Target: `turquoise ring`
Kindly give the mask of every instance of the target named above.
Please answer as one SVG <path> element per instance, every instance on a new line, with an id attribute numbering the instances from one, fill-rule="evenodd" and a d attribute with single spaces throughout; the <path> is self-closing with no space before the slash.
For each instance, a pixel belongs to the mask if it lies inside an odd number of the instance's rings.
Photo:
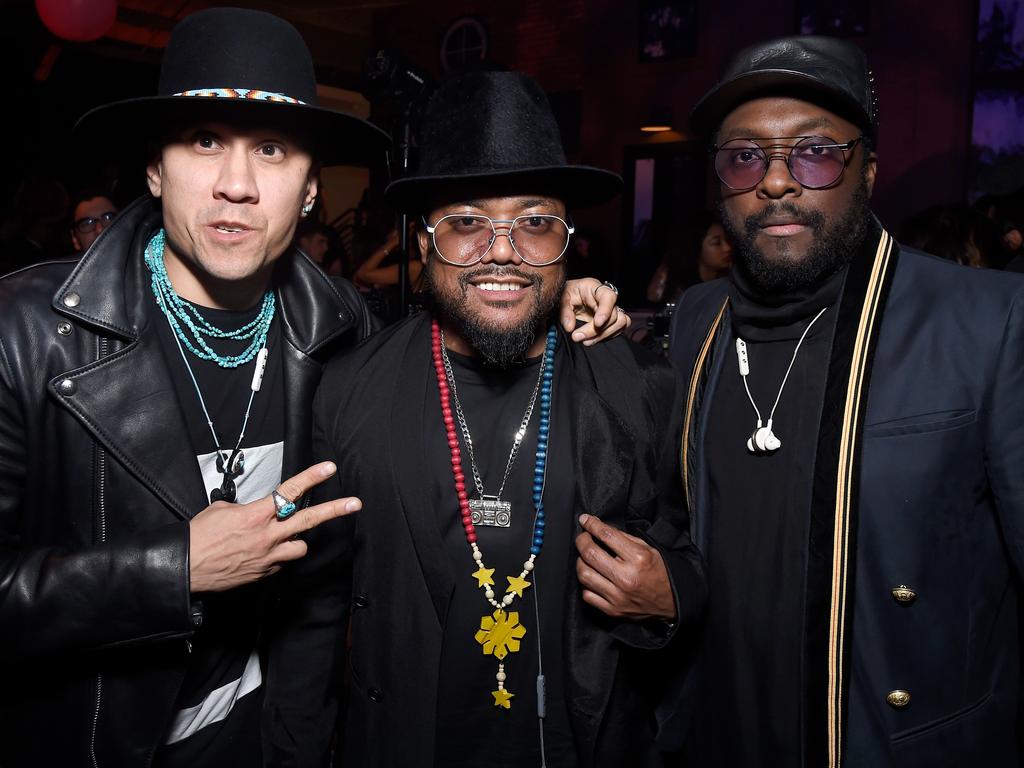
<path id="1" fill-rule="evenodd" d="M 276 516 L 279 521 L 286 520 L 293 515 L 297 508 L 295 503 L 290 501 L 276 490 L 270 494 L 276 509 Z"/>

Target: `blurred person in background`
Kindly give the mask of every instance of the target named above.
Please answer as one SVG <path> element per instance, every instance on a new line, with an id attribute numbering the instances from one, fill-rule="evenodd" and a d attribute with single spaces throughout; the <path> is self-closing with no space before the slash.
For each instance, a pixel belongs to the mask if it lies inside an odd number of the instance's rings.
<path id="1" fill-rule="evenodd" d="M 906 220 L 900 230 L 900 241 L 911 247 L 962 265 L 978 268 L 991 268 L 1002 266 L 1002 246 L 995 224 L 981 213 L 963 204 L 932 206 Z"/>
<path id="2" fill-rule="evenodd" d="M 70 236 L 77 257 L 83 254 L 118 215 L 118 208 L 109 197 L 97 189 L 88 189 L 79 193 L 73 200 Z"/>
<path id="3" fill-rule="evenodd" d="M 680 229 L 673 245 L 653 275 L 647 289 L 647 299 L 654 303 L 674 302 L 682 291 L 689 286 L 726 276 L 732 265 L 733 246 L 717 215 L 706 210 L 689 217 Z"/>
<path id="4" fill-rule="evenodd" d="M 320 222 L 307 219 L 300 222 L 296 229 L 295 240 L 298 247 L 328 275 L 337 276 L 342 274 L 342 259 L 336 256 L 336 252 L 341 246 L 335 233 L 330 226 Z"/>

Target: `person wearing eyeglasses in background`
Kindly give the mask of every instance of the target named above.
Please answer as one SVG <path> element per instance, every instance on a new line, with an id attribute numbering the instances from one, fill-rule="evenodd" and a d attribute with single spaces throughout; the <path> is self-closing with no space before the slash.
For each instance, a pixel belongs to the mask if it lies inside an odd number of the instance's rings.
<path id="1" fill-rule="evenodd" d="M 119 211 L 118 207 L 103 193 L 97 190 L 85 190 L 78 195 L 74 202 L 72 210 L 72 223 L 70 231 L 71 240 L 77 256 L 81 256 L 116 217 Z"/>
<path id="2" fill-rule="evenodd" d="M 874 147 L 879 126 L 874 81 L 863 52 L 849 41 L 800 36 L 761 43 L 739 53 L 693 111 L 691 125 L 711 139 L 723 223 L 738 247 L 731 277 L 686 290 L 673 317 L 671 356 L 689 379 L 682 462 L 695 539 L 707 560 L 709 599 L 704 641 L 688 674 L 661 710 L 663 747 L 684 750 L 692 766 L 902 768 L 1020 765 L 1020 588 L 1024 562 L 1024 280 L 1002 273 L 966 268 L 896 244 L 868 206 L 880 161 Z"/>

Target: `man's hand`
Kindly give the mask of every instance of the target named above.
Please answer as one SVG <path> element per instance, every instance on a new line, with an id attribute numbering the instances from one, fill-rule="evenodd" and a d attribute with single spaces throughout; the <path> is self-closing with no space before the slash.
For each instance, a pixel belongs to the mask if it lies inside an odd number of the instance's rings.
<path id="1" fill-rule="evenodd" d="M 560 317 L 563 329 L 570 334 L 572 339 L 587 346 L 613 338 L 624 331 L 631 323 L 629 315 L 617 307 L 618 294 L 593 277 L 567 281 L 561 298 Z M 586 324 L 576 329 L 576 318 L 587 320 Z"/>
<path id="2" fill-rule="evenodd" d="M 577 577 L 583 589 L 582 599 L 611 617 L 638 620 L 657 618 L 673 621 L 676 616 L 675 602 L 667 571 L 660 552 L 642 540 L 608 525 L 591 515 L 581 515 L 580 522 L 584 530 L 576 539 L 576 547 L 580 555 L 576 564 Z"/>
<path id="3" fill-rule="evenodd" d="M 274 501 L 269 496 L 244 505 L 215 502 L 195 516 L 190 523 L 190 587 L 192 592 L 222 591 L 256 581 L 280 570 L 281 563 L 304 557 L 308 545 L 294 537 L 327 521 L 359 510 L 362 502 L 356 498 L 335 499 L 296 512 L 286 520 L 278 521 Z M 329 461 L 311 467 L 281 483 L 277 491 L 286 498 L 296 502 L 305 493 L 334 474 L 337 467 Z"/>

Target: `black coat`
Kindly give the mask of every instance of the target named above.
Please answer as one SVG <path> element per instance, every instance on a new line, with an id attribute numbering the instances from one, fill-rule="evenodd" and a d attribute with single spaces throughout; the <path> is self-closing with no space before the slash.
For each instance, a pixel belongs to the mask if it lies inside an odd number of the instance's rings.
<path id="1" fill-rule="evenodd" d="M 884 232 L 850 266 L 840 303 L 815 466 L 804 617 L 804 765 L 855 768 L 994 768 L 1020 765 L 1018 714 L 1021 692 L 1020 582 L 1024 572 L 1024 279 L 1000 272 L 965 268 L 897 245 Z M 673 319 L 672 356 L 691 379 L 689 392 L 688 489 L 698 542 L 711 560 L 715 549 L 706 542 L 711 510 L 703 445 L 717 380 L 735 372 L 734 336 L 729 318 L 726 280 L 693 287 L 684 294 Z M 839 642 L 830 654 L 825 642 Z"/>
<path id="2" fill-rule="evenodd" d="M 189 519 L 208 505 L 200 472 L 153 324 L 161 321 L 141 252 L 161 221 L 157 203 L 143 199 L 124 212 L 100 237 L 80 262 L 57 262 L 31 267 L 0 280 L 0 673 L 0 763 L 4 766 L 146 766 L 166 732 L 189 655 L 186 642 L 202 615 L 190 599 L 188 576 Z M 350 287 L 344 296 L 302 255 L 282 257 L 276 277 L 286 396 L 284 472 L 287 476 L 310 463 L 310 407 L 325 355 L 364 336 L 369 321 L 359 297 Z M 268 677 L 267 716 L 277 723 L 284 721 L 275 711 L 272 671 Z M 264 732 L 271 739 L 281 730 L 273 726 Z"/>
<path id="3" fill-rule="evenodd" d="M 344 766 L 416 766 L 433 764 L 437 686 L 444 623 L 455 578 L 426 490 L 421 436 L 427 419 L 440 419 L 436 396 L 428 395 L 433 374 L 428 314 L 424 313 L 376 337 L 327 368 L 315 404 L 314 450 L 319 459 L 332 458 L 340 465 L 334 495 L 360 495 L 365 507 L 351 519 L 339 521 L 317 555 L 335 574 L 298 592 L 310 599 L 303 611 L 312 638 L 320 627 L 322 640 L 293 651 L 295 687 L 320 702 L 327 682 L 308 673 L 325 665 L 311 663 L 310 648 L 329 654 L 345 647 L 344 626 L 333 617 L 351 615 L 351 648 L 346 669 L 335 655 L 335 677 L 351 676 L 341 755 Z M 664 362 L 621 339 L 587 349 L 564 340 L 572 373 L 572 436 L 576 515 L 587 512 L 648 541 L 662 552 L 675 593 L 679 620 L 674 633 L 659 632 L 655 626 L 612 620 L 583 603 L 574 577 L 565 594 L 566 696 L 574 736 L 582 766 L 654 765 L 658 762 L 653 743 L 653 698 L 672 654 L 664 650 L 675 635 L 686 633 L 702 609 L 705 593 L 702 562 L 691 541 L 678 469 L 682 398 L 678 379 Z M 314 594 L 316 584 L 333 591 Z"/>

